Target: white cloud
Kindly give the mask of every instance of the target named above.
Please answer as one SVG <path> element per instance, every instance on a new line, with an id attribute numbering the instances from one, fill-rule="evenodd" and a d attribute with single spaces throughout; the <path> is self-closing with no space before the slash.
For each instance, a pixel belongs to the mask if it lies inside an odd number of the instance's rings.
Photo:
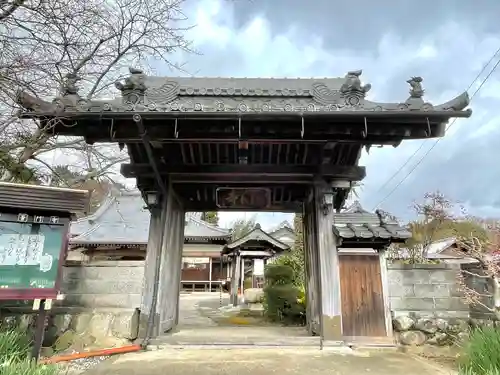
<path id="1" fill-rule="evenodd" d="M 202 54 L 198 56 L 182 56 L 188 63 L 188 70 L 207 76 L 274 77 L 308 77 L 341 76 L 348 70 L 364 68 L 363 80 L 372 84 L 373 88 L 368 95 L 370 99 L 380 101 L 404 101 L 408 95 L 408 87 L 405 81 L 412 75 L 424 76 L 425 99 L 433 103 L 442 103 L 457 95 L 468 86 L 500 43 L 498 36 L 494 34 L 482 34 L 458 21 L 450 21 L 451 17 L 436 27 L 427 27 L 427 32 L 404 37 L 397 29 L 385 30 L 374 49 L 336 48 L 326 39 L 321 29 L 315 30 L 316 34 L 307 33 L 292 22 L 275 33 L 263 13 L 258 13 L 243 25 L 235 26 L 234 3 L 221 0 L 205 0 L 194 3 L 191 18 L 197 26 L 187 35 Z M 427 140 L 421 148 L 422 141 L 403 142 L 398 148 L 386 147 L 380 149 L 372 148 L 369 155 L 364 152 L 360 164 L 367 166 L 367 176 L 361 196 L 374 202 L 381 199 L 402 179 L 433 144 L 435 140 Z M 485 104 L 484 100 L 499 100 L 499 81 L 494 75 L 473 103 L 474 113 L 471 119 L 457 121 L 448 134 L 436 147 L 418 168 L 416 173 L 432 187 L 434 176 L 425 176 L 426 167 L 435 158 L 452 158 L 454 152 L 463 148 L 465 138 L 469 148 L 473 149 L 475 141 L 485 135 L 500 119 L 492 110 L 490 103 Z M 415 158 L 383 189 L 379 189 L 384 183 L 420 147 Z M 236 213 L 221 213 L 221 222 L 229 223 L 243 215 Z M 271 216 L 259 215 L 258 221 L 279 221 L 276 214 Z M 403 204 L 408 205 L 415 197 L 408 193 Z M 398 191 L 411 190 L 405 182 Z M 443 175 L 457 172 L 450 169 L 442 171 Z M 472 90 L 479 86 L 476 82 Z"/>

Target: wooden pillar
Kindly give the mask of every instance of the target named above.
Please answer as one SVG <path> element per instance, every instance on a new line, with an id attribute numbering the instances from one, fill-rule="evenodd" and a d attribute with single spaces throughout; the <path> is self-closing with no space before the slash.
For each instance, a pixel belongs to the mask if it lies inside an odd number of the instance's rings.
<path id="1" fill-rule="evenodd" d="M 160 317 L 160 333 L 167 332 L 173 329 L 178 322 L 178 311 L 181 273 L 183 240 L 185 221 L 185 213 L 180 203 L 174 195 L 173 190 L 170 185 L 167 198 L 162 208 L 166 215 L 165 226 L 165 233 L 163 237 L 161 264 L 160 290 L 158 302 Z"/>
<path id="2" fill-rule="evenodd" d="M 175 326 L 177 326 L 179 322 L 179 314 L 180 294 L 182 286 L 181 279 L 182 281 L 182 262 L 184 243 L 185 217 L 185 212 L 182 206 L 180 201 L 178 201 L 177 211 L 176 211 L 178 223 L 175 228 L 176 228 L 174 235 L 175 235 L 173 246 L 176 250 L 177 260 L 176 258 L 175 264 L 177 264 L 176 272 L 177 272 L 176 276 L 177 280 L 176 284 L 177 288 L 176 294 L 177 300 L 175 314 Z"/>
<path id="3" fill-rule="evenodd" d="M 241 262 L 240 283 L 240 290 L 242 294 L 243 292 L 244 285 L 245 273 L 245 258 L 241 258 Z"/>
<path id="4" fill-rule="evenodd" d="M 230 301 L 233 306 L 237 306 L 238 304 L 238 291 L 240 271 L 241 257 L 238 251 L 238 253 L 237 253 L 233 255 L 231 269 L 232 267 L 231 289 L 231 297 Z"/>
<path id="5" fill-rule="evenodd" d="M 317 245 L 317 235 L 316 220 L 313 191 L 311 191 L 309 196 L 303 207 L 303 224 L 304 246 L 305 276 L 305 281 L 307 304 L 306 319 L 307 317 L 307 328 L 310 335 L 321 335 L 320 322 L 320 294 Z"/>
<path id="6" fill-rule="evenodd" d="M 333 232 L 334 214 L 333 204 L 325 199 L 325 194 L 331 194 L 331 188 L 325 188 L 315 187 L 313 194 L 316 227 L 315 229 L 317 240 L 317 259 L 316 264 L 318 264 L 316 278 L 319 276 L 320 314 L 321 338 L 326 341 L 330 340 L 335 341 L 342 339 L 341 305 L 340 292 L 339 263 L 336 238 Z"/>
<path id="7" fill-rule="evenodd" d="M 153 297 L 154 286 L 157 281 L 155 278 L 157 263 L 161 261 L 159 256 L 164 228 L 162 225 L 162 215 L 165 216 L 165 213 L 160 207 L 151 209 L 148 243 L 146 249 L 146 254 L 144 268 L 144 278 L 141 302 L 141 323 L 140 336 L 143 337 L 146 333 L 146 329 L 151 311 L 151 307 L 153 303 Z M 152 333 L 153 338 L 159 334 L 159 307 L 157 304 L 154 318 L 154 327 Z"/>
<path id="8" fill-rule="evenodd" d="M 212 257 L 210 257 L 209 260 L 209 290 L 211 293 L 212 289 Z"/>
<path id="9" fill-rule="evenodd" d="M 379 251 L 380 267 L 380 274 L 382 286 L 383 300 L 384 304 L 385 320 L 386 330 L 388 337 L 393 337 L 393 329 L 392 316 L 390 304 L 389 291 L 389 284 L 387 262 L 387 255 L 386 250 Z"/>

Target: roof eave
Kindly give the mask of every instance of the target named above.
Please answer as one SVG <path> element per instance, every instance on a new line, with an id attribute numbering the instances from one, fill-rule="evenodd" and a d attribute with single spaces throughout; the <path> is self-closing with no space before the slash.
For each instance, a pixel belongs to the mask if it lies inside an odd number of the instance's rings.
<path id="1" fill-rule="evenodd" d="M 93 117 L 100 118 L 104 115 L 118 117 L 129 117 L 135 114 L 144 115 L 151 119 L 158 118 L 188 118 L 199 119 L 204 118 L 239 119 L 248 118 L 253 119 L 278 117 L 281 119 L 291 118 L 320 119 L 340 117 L 384 117 L 413 118 L 417 117 L 426 118 L 441 118 L 443 122 L 450 118 L 468 118 L 473 114 L 471 109 L 463 110 L 433 110 L 425 111 L 421 110 L 405 111 L 391 111 L 349 110 L 335 111 L 311 112 L 239 112 L 233 111 L 229 112 L 183 112 L 179 111 L 163 112 L 141 111 L 120 112 L 104 111 L 89 112 L 81 111 L 67 111 L 60 114 L 55 114 L 52 112 L 22 112 L 19 118 L 52 118 L 61 116 L 74 118 L 83 117 Z"/>
<path id="2" fill-rule="evenodd" d="M 70 239 L 69 242 L 70 245 L 85 245 L 90 246 L 94 245 L 101 246 L 105 245 L 106 246 L 112 246 L 116 245 L 120 246 L 131 245 L 147 245 L 147 241 L 145 242 L 123 242 L 114 240 L 98 241 L 93 240 L 89 239 Z M 208 237 L 200 236 L 196 237 L 192 236 L 184 237 L 184 239 L 197 241 L 195 240 L 227 240 L 229 236 L 212 237 Z"/>

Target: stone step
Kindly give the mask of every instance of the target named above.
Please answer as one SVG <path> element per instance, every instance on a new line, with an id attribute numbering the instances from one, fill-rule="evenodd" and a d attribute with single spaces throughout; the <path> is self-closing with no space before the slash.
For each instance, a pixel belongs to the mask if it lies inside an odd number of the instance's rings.
<path id="1" fill-rule="evenodd" d="M 204 336 L 198 337 L 177 337 L 175 335 L 156 338 L 151 340 L 151 344 L 164 345 L 235 345 L 262 346 L 320 346 L 320 339 L 317 337 L 285 337 L 281 338 L 269 337 L 261 338 L 263 337 L 208 337 Z"/>

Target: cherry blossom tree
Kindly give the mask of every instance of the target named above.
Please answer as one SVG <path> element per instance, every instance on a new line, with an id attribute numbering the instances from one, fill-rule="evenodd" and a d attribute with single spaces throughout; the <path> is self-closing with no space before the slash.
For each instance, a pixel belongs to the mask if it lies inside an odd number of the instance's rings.
<path id="1" fill-rule="evenodd" d="M 153 0 L 0 0 L 0 176 L 3 181 L 43 182 L 53 174 L 52 165 L 46 158 L 56 151 L 71 162 L 67 164 L 76 172 L 102 178 L 109 175 L 115 165 L 127 159 L 127 155 L 110 146 L 89 146 L 79 138 L 53 137 L 49 129 L 40 126 L 34 121 L 18 121 L 16 100 L 19 90 L 49 101 L 56 96 L 66 77 L 72 77 L 80 81 L 79 94 L 86 99 L 114 95 L 110 87 L 126 73 L 129 66 L 140 66 L 145 72 L 152 71 L 152 63 L 166 68 L 183 69 L 171 58 L 176 51 L 192 51 L 184 33 L 189 29 L 183 10 L 184 0 L 157 1 Z"/>

